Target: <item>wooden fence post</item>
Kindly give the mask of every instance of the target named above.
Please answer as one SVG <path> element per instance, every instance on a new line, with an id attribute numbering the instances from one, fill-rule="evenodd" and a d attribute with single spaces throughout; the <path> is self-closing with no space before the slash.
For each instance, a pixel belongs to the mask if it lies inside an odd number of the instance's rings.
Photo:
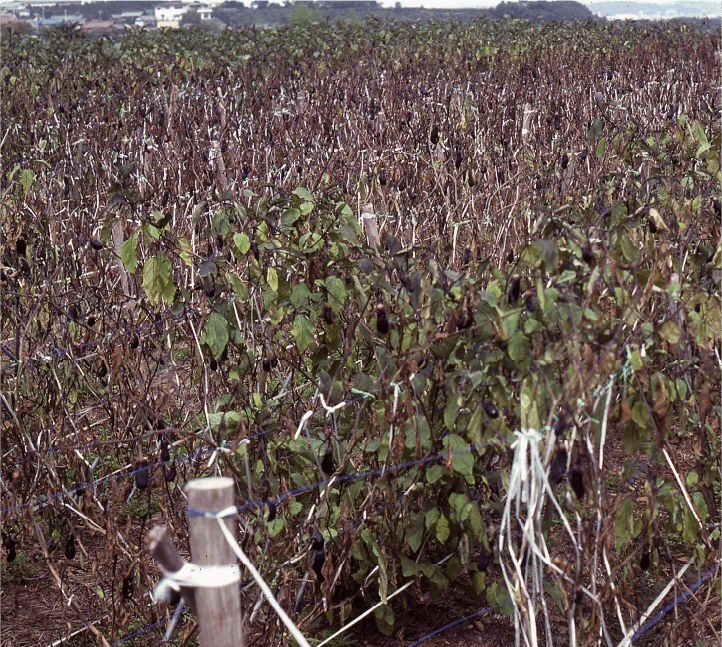
<path id="1" fill-rule="evenodd" d="M 362 218 L 364 230 L 366 235 L 368 244 L 376 253 L 378 255 L 381 245 L 378 230 L 377 218 L 372 204 L 368 203 L 362 207 Z"/>
<path id="2" fill-rule="evenodd" d="M 239 583 L 226 586 L 217 588 L 200 587 L 195 590 L 195 603 L 202 647 L 244 647 L 241 613 Z M 192 563 L 201 566 L 235 564 L 238 559 L 227 541 L 216 519 L 189 515 L 188 522 Z M 194 480 L 187 485 L 188 508 L 200 512 L 218 512 L 232 506 L 234 501 L 234 480 L 230 478 L 213 477 Z M 235 537 L 235 519 L 225 519 L 224 522 Z"/>

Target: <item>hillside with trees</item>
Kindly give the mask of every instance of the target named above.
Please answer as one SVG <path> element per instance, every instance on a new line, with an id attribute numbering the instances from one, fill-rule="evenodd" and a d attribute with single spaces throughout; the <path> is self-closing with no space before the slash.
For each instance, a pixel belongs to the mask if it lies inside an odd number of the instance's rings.
<path id="1" fill-rule="evenodd" d="M 255 0 L 250 3 L 231 0 L 215 8 L 213 14 L 215 27 L 245 25 L 278 25 L 286 23 L 344 20 L 357 21 L 369 16 L 410 22 L 432 20 L 441 21 L 451 19 L 466 23 L 479 18 L 501 19 L 505 16 L 534 21 L 548 21 L 600 19 L 579 2 L 570 1 L 504 2 L 493 8 L 485 9 L 474 8 L 446 9 L 415 7 L 402 7 L 400 3 L 388 9 L 375 0 L 326 0 L 302 2 L 270 2 L 266 0 Z M 144 12 L 151 15 L 158 2 L 138 0 L 82 2 L 29 7 L 31 20 L 66 15 L 81 16 L 84 21 L 98 20 L 109 20 L 112 16 L 127 12 Z"/>
<path id="2" fill-rule="evenodd" d="M 502 18 L 506 16 L 533 21 L 539 20 L 546 21 L 573 20 L 584 21 L 590 19 L 600 19 L 586 7 L 579 2 L 559 0 L 554 2 L 545 1 L 525 2 L 502 2 L 493 9 L 488 10 L 489 17 Z"/>

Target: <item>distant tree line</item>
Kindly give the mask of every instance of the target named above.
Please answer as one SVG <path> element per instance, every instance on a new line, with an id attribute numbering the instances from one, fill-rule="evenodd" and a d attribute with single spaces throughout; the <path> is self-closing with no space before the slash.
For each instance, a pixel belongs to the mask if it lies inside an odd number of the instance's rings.
<path id="1" fill-rule="evenodd" d="M 323 20 L 365 15 L 386 16 L 399 20 L 441 20 L 452 18 L 465 22 L 480 17 L 500 18 L 505 15 L 531 20 L 577 20 L 584 21 L 595 16 L 583 4 L 572 1 L 504 2 L 492 9 L 462 9 L 450 10 L 416 7 L 405 8 L 398 4 L 393 8 L 385 8 L 375 0 L 325 0 L 300 2 L 289 0 L 279 3 L 266 0 L 253 0 L 248 7 L 242 2 L 231 0 L 215 8 L 213 16 L 229 25 L 246 24 L 278 24 L 289 21 L 295 13 L 303 13 L 297 6 L 303 4 Z M 108 0 L 95 2 L 44 6 L 44 16 L 49 17 L 66 13 L 80 15 L 86 20 L 109 19 L 112 14 L 136 11 L 150 12 L 159 3 L 147 0 Z"/>
<path id="2" fill-rule="evenodd" d="M 558 0 L 554 1 L 514 2 L 502 2 L 494 8 L 487 10 L 490 17 L 495 18 L 501 18 L 506 15 L 515 18 L 533 21 L 539 20 L 546 21 L 553 21 L 576 20 L 583 22 L 589 19 L 601 19 L 580 3 L 572 0 Z"/>

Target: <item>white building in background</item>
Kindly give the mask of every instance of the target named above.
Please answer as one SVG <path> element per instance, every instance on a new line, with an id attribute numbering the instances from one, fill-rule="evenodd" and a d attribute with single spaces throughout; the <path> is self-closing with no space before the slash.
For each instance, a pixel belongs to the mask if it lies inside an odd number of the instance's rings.
<path id="1" fill-rule="evenodd" d="M 40 12 L 42 14 L 45 9 L 51 7 L 52 5 L 56 5 L 52 10 L 62 7 L 73 5 L 85 4 L 91 0 L 27 0 L 21 4 L 24 4 L 27 10 L 36 15 Z M 4 6 L 18 3 L 11 3 L 0 0 L 0 5 Z"/>
<path id="2" fill-rule="evenodd" d="M 19 20 L 16 14 L 9 12 L 2 11 L 0 14 L 0 26 L 4 26 L 11 25 Z"/>
<path id="3" fill-rule="evenodd" d="M 194 4 L 198 4 L 203 5 L 211 9 L 219 6 L 227 0 L 194 0 Z M 198 10 L 200 14 L 200 9 L 198 9 Z"/>
<path id="4" fill-rule="evenodd" d="M 136 18 L 134 22 L 135 27 L 141 28 L 156 27 L 156 21 L 154 13 L 150 12 L 147 12 Z"/>
<path id="5" fill-rule="evenodd" d="M 155 16 L 157 23 L 157 27 L 160 29 L 167 27 L 176 29 L 180 27 L 181 20 L 183 16 L 189 9 L 189 5 L 181 2 L 170 2 L 155 7 Z"/>
<path id="6" fill-rule="evenodd" d="M 111 20 L 127 23 L 134 23 L 136 19 L 143 15 L 144 11 L 127 11 L 120 13 L 111 15 Z"/>
<path id="7" fill-rule="evenodd" d="M 0 2 L 0 11 L 14 13 L 17 19 L 23 20 L 30 17 L 30 12 L 25 2 L 17 2 L 12 1 L 8 2 Z"/>
<path id="8" fill-rule="evenodd" d="M 186 0 L 184 1 L 168 2 L 155 7 L 155 16 L 158 28 L 161 29 L 165 27 L 176 28 L 180 27 L 184 17 L 189 10 L 196 11 L 200 20 L 205 21 L 211 20 L 214 7 L 222 3 L 223 0 L 200 0 Z"/>
<path id="9" fill-rule="evenodd" d="M 80 25 L 85 24 L 85 18 L 80 14 L 68 14 L 67 12 L 62 15 L 55 16 L 45 19 L 38 19 L 37 17 L 32 22 L 33 26 L 37 29 L 40 27 L 46 28 L 50 28 L 66 24 L 72 24 L 76 23 Z"/>
<path id="10" fill-rule="evenodd" d="M 25 3 L 23 2 L 7 1 L 9 2 L 0 2 L 0 8 L 7 12 L 13 12 L 25 8 Z"/>

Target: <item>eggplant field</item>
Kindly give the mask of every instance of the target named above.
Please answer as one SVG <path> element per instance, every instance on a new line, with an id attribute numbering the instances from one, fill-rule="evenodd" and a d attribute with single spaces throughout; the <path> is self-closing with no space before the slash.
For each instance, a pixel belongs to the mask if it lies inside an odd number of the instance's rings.
<path id="1" fill-rule="evenodd" d="M 201 612 L 203 595 L 231 589 L 240 601 L 239 623 L 247 646 L 475 646 L 712 647 L 720 642 L 720 392 L 721 386 L 720 29 L 600 21 L 535 23 L 515 19 L 405 23 L 372 18 L 263 28 L 131 30 L 97 39 L 63 27 L 38 36 L 5 30 L 0 41 L 1 137 L 1 371 L 2 645 L 208 645 Z M 192 484 L 208 477 L 232 478 L 233 504 L 217 515 L 196 510 Z M 212 570 L 191 534 L 199 521 L 228 529 L 212 550 L 231 549 L 234 566 Z M 162 530 L 191 568 L 161 570 L 157 547 Z"/>

